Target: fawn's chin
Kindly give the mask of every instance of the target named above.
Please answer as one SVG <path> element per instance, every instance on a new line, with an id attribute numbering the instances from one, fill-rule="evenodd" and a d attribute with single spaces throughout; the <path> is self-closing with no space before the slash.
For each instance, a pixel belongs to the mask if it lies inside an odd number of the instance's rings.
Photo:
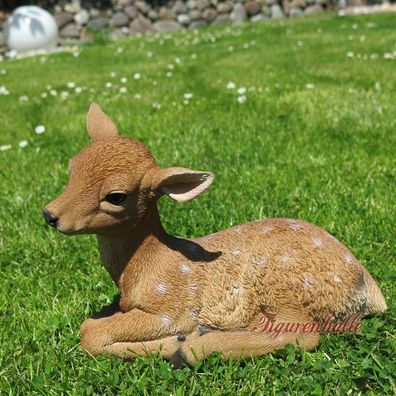
<path id="1" fill-rule="evenodd" d="M 56 229 L 64 235 L 70 236 L 77 235 L 93 233 L 83 229 L 63 229 L 60 227 L 59 227 Z"/>

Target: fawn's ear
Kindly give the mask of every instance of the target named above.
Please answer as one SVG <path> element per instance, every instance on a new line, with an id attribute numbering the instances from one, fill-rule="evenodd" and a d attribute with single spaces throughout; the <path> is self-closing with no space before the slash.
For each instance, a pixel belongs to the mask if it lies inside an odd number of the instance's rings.
<path id="1" fill-rule="evenodd" d="M 173 167 L 171 168 L 159 169 L 154 176 L 152 184 L 152 190 L 165 194 L 174 200 L 181 202 L 188 201 L 195 198 L 202 193 L 212 184 L 214 178 L 213 173 L 197 171 L 179 167 Z"/>
<path id="2" fill-rule="evenodd" d="M 87 128 L 88 133 L 92 140 L 108 139 L 115 137 L 119 135 L 117 129 L 115 125 L 109 117 L 103 112 L 98 104 L 92 103 L 89 109 L 86 120 Z"/>

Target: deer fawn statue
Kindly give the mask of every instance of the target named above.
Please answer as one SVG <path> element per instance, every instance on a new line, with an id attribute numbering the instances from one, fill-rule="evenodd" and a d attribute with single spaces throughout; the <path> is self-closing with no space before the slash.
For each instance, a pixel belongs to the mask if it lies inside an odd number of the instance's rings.
<path id="1" fill-rule="evenodd" d="M 87 127 L 92 143 L 71 160 L 69 166 L 70 179 L 63 193 L 45 207 L 43 214 L 48 224 L 66 235 L 92 233 L 97 235 L 102 262 L 119 289 L 120 299 L 81 325 L 81 346 L 93 354 L 113 354 L 129 359 L 156 351 L 176 365 L 190 364 L 214 352 L 220 352 L 224 359 L 266 354 L 290 343 L 310 351 L 319 344 L 319 332 L 307 331 L 304 326 L 330 317 L 334 320 L 357 314 L 361 317 L 386 311 L 386 303 L 376 283 L 368 272 L 346 247 L 325 231 L 304 221 L 279 218 L 256 221 L 230 228 L 208 236 L 190 240 L 169 235 L 162 227 L 156 202 L 163 194 L 179 202 L 191 200 L 205 191 L 213 181 L 212 173 L 177 167 L 161 169 L 145 146 L 136 140 L 120 136 L 115 125 L 97 104 L 92 104 L 87 115 Z M 282 323 L 295 324 L 295 328 L 279 332 L 262 331 L 263 317 L 271 319 L 271 326 Z"/>

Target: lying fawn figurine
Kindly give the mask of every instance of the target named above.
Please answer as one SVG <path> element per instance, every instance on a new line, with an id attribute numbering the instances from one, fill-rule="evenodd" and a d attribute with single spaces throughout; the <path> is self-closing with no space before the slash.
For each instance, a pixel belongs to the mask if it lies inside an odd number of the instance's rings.
<path id="1" fill-rule="evenodd" d="M 206 237 L 189 240 L 168 235 L 162 227 L 157 207 L 157 199 L 164 194 L 177 201 L 188 201 L 203 193 L 213 181 L 213 174 L 179 167 L 161 169 L 142 143 L 119 135 L 115 126 L 96 104 L 92 104 L 87 116 L 87 130 L 93 142 L 70 161 L 70 180 L 63 194 L 50 203 L 43 211 L 47 223 L 67 235 L 87 233 L 97 234 L 102 262 L 120 291 L 120 300 L 81 325 L 81 346 L 93 354 L 114 354 L 130 359 L 136 356 L 158 351 L 160 355 L 177 365 L 184 362 L 189 364 L 214 352 L 220 352 L 223 358 L 262 355 L 291 343 L 310 350 L 319 344 L 319 332 L 305 331 L 302 326 L 331 317 L 335 320 L 355 314 L 362 316 L 383 312 L 387 308 L 384 298 L 372 277 L 349 250 L 324 230 L 306 222 L 279 218 L 257 221 L 234 227 Z M 287 330 L 275 335 L 271 332 L 257 331 L 263 323 L 263 317 L 271 318 L 271 324 L 281 323 L 300 324 L 295 331 Z"/>

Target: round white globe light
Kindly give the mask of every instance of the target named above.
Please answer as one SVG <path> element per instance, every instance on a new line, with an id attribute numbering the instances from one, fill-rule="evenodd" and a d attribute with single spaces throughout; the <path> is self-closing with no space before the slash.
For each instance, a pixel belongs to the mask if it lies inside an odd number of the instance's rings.
<path id="1" fill-rule="evenodd" d="M 57 25 L 52 15 L 42 8 L 35 6 L 23 6 L 16 9 L 8 19 L 5 25 L 5 34 L 7 45 L 10 49 L 15 50 L 20 53 L 43 49 L 50 49 L 56 47 L 58 39 L 58 30 Z"/>

